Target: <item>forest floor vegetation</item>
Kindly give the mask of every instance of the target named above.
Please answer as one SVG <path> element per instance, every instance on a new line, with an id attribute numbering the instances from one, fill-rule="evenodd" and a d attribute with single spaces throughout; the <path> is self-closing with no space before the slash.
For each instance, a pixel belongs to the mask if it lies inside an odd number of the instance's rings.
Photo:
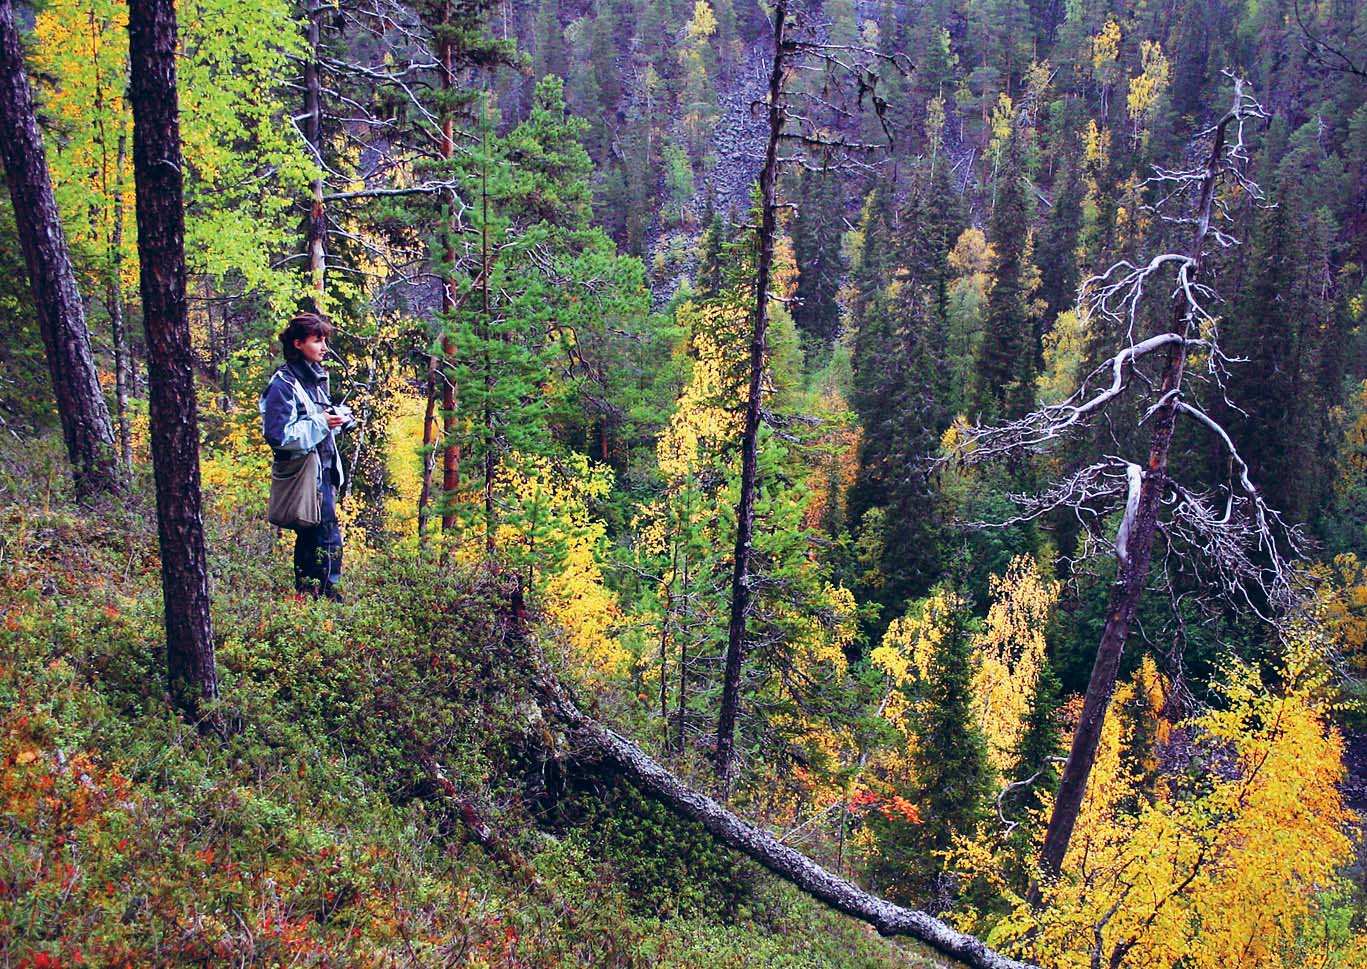
<path id="1" fill-rule="evenodd" d="M 210 502 L 209 542 L 226 739 L 198 732 L 179 718 L 165 697 L 156 535 L 148 481 L 116 506 L 77 508 L 64 492 L 59 454 L 27 443 L 0 458 L 0 624 L 0 964 L 17 967 L 247 965 L 392 966 L 670 966 L 883 967 L 938 964 L 824 908 L 733 855 L 611 777 L 567 772 L 550 756 L 555 739 L 540 737 L 520 646 L 506 635 L 506 581 L 482 569 L 441 570 L 401 550 L 372 551 L 351 568 L 344 606 L 289 596 L 289 554 L 249 503 Z M 468 837 L 450 789 L 473 802 L 526 866 L 493 857 Z M 432 764 L 438 764 L 450 788 L 433 784 Z"/>

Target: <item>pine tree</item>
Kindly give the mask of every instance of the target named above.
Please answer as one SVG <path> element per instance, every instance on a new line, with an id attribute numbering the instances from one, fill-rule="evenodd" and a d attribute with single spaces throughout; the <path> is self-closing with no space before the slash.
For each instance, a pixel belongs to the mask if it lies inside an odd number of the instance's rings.
<path id="1" fill-rule="evenodd" d="M 43 143 L 37 124 L 10 0 L 0 0 L 0 130 L 0 150 L 36 307 L 69 459 L 73 468 L 76 491 L 81 498 L 120 490 L 113 431 L 93 360 L 85 316 L 50 181 Z"/>
<path id="2" fill-rule="evenodd" d="M 156 485 L 157 516 L 167 643 L 168 688 L 173 701 L 188 714 L 200 716 L 219 695 L 210 612 L 207 555 L 202 518 L 196 393 L 187 312 L 181 158 L 176 82 L 177 24 L 171 0 L 133 0 L 129 9 L 130 104 L 134 115 L 134 162 L 140 279 L 149 369 L 149 418 Z"/>
<path id="3" fill-rule="evenodd" d="M 496 133 L 496 120 L 488 109 L 482 112 L 479 148 L 460 159 L 466 179 L 476 187 L 469 218 L 474 244 L 468 254 L 478 263 L 479 271 L 460 281 L 461 288 L 443 322 L 452 351 L 446 358 L 447 379 L 453 390 L 451 425 L 468 429 L 459 458 L 469 477 L 480 482 L 478 504 L 459 509 L 493 552 L 503 505 L 499 489 L 508 483 L 501 470 L 504 463 L 545 453 L 552 444 L 547 426 L 551 401 L 547 393 L 556 331 L 574 332 L 569 316 L 581 298 L 574 273 L 562 260 L 567 254 L 599 248 L 584 237 L 591 205 L 587 177 L 593 166 L 579 139 L 588 125 L 566 115 L 561 80 L 551 74 L 537 83 L 530 116 L 501 139 Z M 538 254 L 554 261 L 550 267 L 537 259 Z"/>

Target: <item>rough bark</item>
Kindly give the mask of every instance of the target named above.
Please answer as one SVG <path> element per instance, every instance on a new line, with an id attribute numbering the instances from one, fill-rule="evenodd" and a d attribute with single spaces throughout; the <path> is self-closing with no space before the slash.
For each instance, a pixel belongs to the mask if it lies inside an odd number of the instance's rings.
<path id="1" fill-rule="evenodd" d="M 306 224 L 306 241 L 314 306 L 317 311 L 323 312 L 326 263 L 326 222 L 322 173 L 322 111 L 321 78 L 319 66 L 322 8 L 320 0 L 309 0 L 305 30 L 309 56 L 304 65 L 305 113 L 304 136 L 312 151 L 319 168 L 318 176 L 311 182 L 311 199 L 309 215 Z"/>
<path id="2" fill-rule="evenodd" d="M 196 392 L 187 309 L 182 198 L 183 186 L 175 66 L 177 28 L 173 0 L 131 0 L 129 11 L 130 61 L 130 99 L 134 120 L 134 165 L 141 286 L 148 359 L 150 429 L 156 489 L 159 542 L 161 551 L 169 689 L 174 703 L 192 716 L 218 693 L 210 615 L 206 553 L 202 519 Z"/>
<path id="3" fill-rule="evenodd" d="M 742 446 L 742 466 L 737 515 L 737 528 L 731 587 L 731 604 L 722 699 L 716 739 L 716 772 L 724 787 L 728 787 L 735 771 L 734 735 L 739 703 L 739 687 L 744 656 L 746 621 L 751 607 L 750 566 L 754 527 L 754 509 L 757 469 L 757 440 L 761 417 L 763 373 L 765 365 L 768 315 L 768 292 L 776 228 L 776 205 L 777 153 L 784 120 L 782 89 L 785 68 L 787 0 L 780 0 L 774 6 L 774 48 L 768 92 L 768 136 L 764 161 L 760 176 L 761 216 L 755 284 L 754 323 L 750 348 L 748 392 Z"/>
<path id="4" fill-rule="evenodd" d="M 68 456 L 73 468 L 75 490 L 80 499 L 121 490 L 116 458 L 113 429 L 93 358 L 88 329 L 52 187 L 42 137 L 38 127 L 10 0 L 0 0 L 0 149 L 32 291 Z"/>
<path id="5" fill-rule="evenodd" d="M 112 237 L 110 245 L 110 265 L 107 286 L 107 299 L 111 322 L 111 333 L 115 358 L 116 386 L 116 407 L 119 460 L 125 471 L 132 472 L 132 444 L 128 402 L 132 382 L 133 360 L 128 346 L 125 315 L 125 304 L 122 286 L 125 199 L 122 173 L 126 155 L 126 137 L 121 133 L 118 140 Z"/>
<path id="6" fill-rule="evenodd" d="M 561 689 L 555 679 L 544 674 L 539 678 L 539 690 L 554 717 L 568 726 L 575 756 L 593 758 L 613 764 L 643 792 L 681 816 L 698 822 L 719 842 L 750 857 L 770 871 L 833 908 L 870 924 L 885 936 L 904 936 L 916 939 L 948 957 L 979 969 L 1029 969 L 1029 965 L 998 954 L 977 938 L 958 931 L 922 911 L 904 908 L 871 894 L 833 874 L 765 831 L 734 815 L 712 799 L 690 788 L 630 741 L 582 713 Z"/>
<path id="7" fill-rule="evenodd" d="M 442 528 L 444 533 L 455 526 L 455 506 L 459 483 L 459 469 L 460 449 L 456 437 L 457 426 L 455 384 L 448 374 L 443 383 L 442 413 L 443 430 Z M 444 265 L 440 274 L 442 281 L 442 316 L 444 329 L 441 346 L 445 366 L 449 368 L 454 360 L 456 349 L 450 333 L 456 306 L 453 277 L 456 259 L 454 213 L 453 211 L 446 227 L 446 239 L 443 255 Z M 442 91 L 448 96 L 455 85 L 454 70 L 454 49 L 449 39 L 440 42 L 441 76 Z M 448 107 L 443 118 L 440 151 L 442 159 L 449 162 L 454 153 L 454 124 Z M 445 20 L 449 23 L 452 12 L 447 4 Z"/>
<path id="8" fill-rule="evenodd" d="M 423 472 L 418 505 L 418 534 L 420 546 L 426 546 L 434 468 L 435 464 L 434 431 L 437 370 L 437 356 L 429 355 L 428 370 L 425 385 L 425 403 L 422 446 L 423 462 Z"/>
<path id="9" fill-rule="evenodd" d="M 1102 727 L 1116 684 L 1120 659 L 1147 580 L 1160 505 L 1168 484 L 1168 459 L 1179 403 L 1193 309 L 1185 290 L 1179 286 L 1173 296 L 1168 332 L 1178 337 L 1170 342 L 1151 433 L 1148 462 L 1143 472 L 1137 500 L 1127 509 L 1117 542 L 1117 577 L 1111 588 L 1103 633 L 1041 852 L 1041 874 L 1046 881 L 1058 876 L 1074 828 L 1098 748 Z M 1194 283 L 1200 271 L 1210 224 L 1215 185 L 1224 151 L 1226 128 L 1232 116 L 1216 127 L 1214 142 L 1204 171 L 1195 221 L 1196 227 L 1187 255 L 1189 261 L 1188 280 Z M 1032 886 L 1031 901 L 1040 902 L 1040 885 Z"/>

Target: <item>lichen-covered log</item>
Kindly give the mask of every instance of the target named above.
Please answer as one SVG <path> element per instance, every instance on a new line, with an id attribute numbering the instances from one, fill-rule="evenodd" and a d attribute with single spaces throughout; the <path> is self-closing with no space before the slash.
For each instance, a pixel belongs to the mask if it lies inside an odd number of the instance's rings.
<path id="1" fill-rule="evenodd" d="M 882 935 L 913 937 L 947 956 L 978 969 L 1030 969 L 1029 965 L 998 954 L 977 938 L 958 931 L 922 911 L 903 908 L 867 892 L 821 867 L 803 854 L 779 842 L 775 837 L 731 813 L 719 803 L 685 784 L 629 740 L 582 713 L 551 676 L 543 675 L 538 688 L 553 717 L 565 725 L 572 742 L 572 756 L 604 760 L 616 766 L 646 794 L 656 799 L 680 815 L 700 823 L 716 840 L 746 855 L 814 897 L 844 913 L 873 925 Z"/>

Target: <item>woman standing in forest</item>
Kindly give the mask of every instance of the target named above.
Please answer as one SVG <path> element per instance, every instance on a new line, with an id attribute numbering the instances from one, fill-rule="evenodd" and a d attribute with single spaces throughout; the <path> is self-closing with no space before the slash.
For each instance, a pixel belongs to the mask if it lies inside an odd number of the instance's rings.
<path id="1" fill-rule="evenodd" d="M 335 509 L 335 493 L 345 479 L 336 443 L 337 431 L 350 431 L 354 425 L 343 408 L 334 407 L 330 398 L 328 374 L 321 365 L 333 327 L 323 316 L 308 311 L 297 314 L 279 336 L 286 363 L 275 371 L 259 401 L 264 436 L 273 449 L 276 462 L 294 461 L 316 451 L 319 461 L 320 520 L 313 526 L 293 526 L 297 536 L 294 554 L 295 583 L 297 592 L 341 600 L 337 586 L 341 579 L 342 540 Z"/>

